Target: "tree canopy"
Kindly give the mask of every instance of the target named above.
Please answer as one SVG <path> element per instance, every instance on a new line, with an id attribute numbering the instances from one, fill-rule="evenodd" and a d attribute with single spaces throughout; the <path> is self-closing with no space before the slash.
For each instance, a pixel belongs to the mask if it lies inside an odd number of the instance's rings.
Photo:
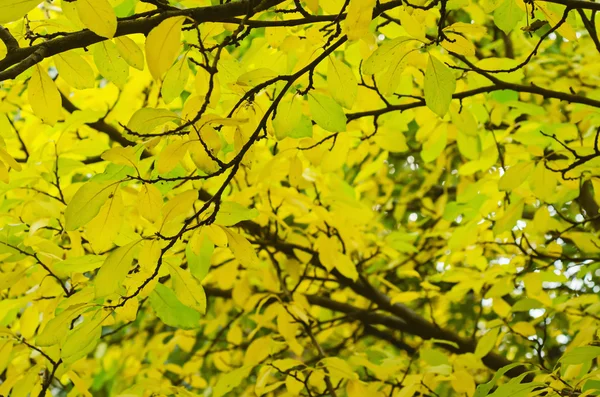
<path id="1" fill-rule="evenodd" d="M 340 397 L 477 396 L 579 396 L 600 394 L 600 212 L 600 17 L 600 3 L 582 0 L 118 0 L 2 0 L 0 8 L 0 396 L 325 396 Z"/>

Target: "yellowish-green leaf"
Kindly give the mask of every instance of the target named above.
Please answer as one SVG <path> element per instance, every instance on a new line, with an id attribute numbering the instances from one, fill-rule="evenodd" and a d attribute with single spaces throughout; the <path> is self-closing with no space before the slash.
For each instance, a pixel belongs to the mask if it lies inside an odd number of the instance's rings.
<path id="1" fill-rule="evenodd" d="M 161 174 L 166 173 L 170 171 L 178 165 L 183 158 L 187 152 L 189 145 L 189 141 L 185 140 L 177 140 L 167 145 L 161 152 L 157 162 L 157 171 Z"/>
<path id="2" fill-rule="evenodd" d="M 272 79 L 278 76 L 278 74 L 272 70 L 267 68 L 259 68 L 250 71 L 239 76 L 237 80 L 237 84 L 242 86 L 253 87 Z"/>
<path id="3" fill-rule="evenodd" d="M 184 15 L 167 19 L 163 21 L 149 33 L 145 43 L 147 61 L 150 72 L 155 80 L 161 80 L 163 75 L 172 65 L 180 50 L 181 44 L 181 28 L 186 18 Z"/>
<path id="4" fill-rule="evenodd" d="M 333 98 L 342 106 L 348 109 L 351 109 L 356 99 L 358 84 L 353 72 L 351 68 L 341 61 L 333 56 L 329 57 L 327 76 L 328 89 Z"/>
<path id="5" fill-rule="evenodd" d="M 89 314 L 82 324 L 78 326 L 69 332 L 63 345 L 61 351 L 61 358 L 66 365 L 73 363 L 93 351 L 97 344 L 100 340 L 102 328 L 101 324 L 104 320 L 106 316 L 100 309 Z"/>
<path id="6" fill-rule="evenodd" d="M 414 39 L 404 36 L 383 43 L 378 49 L 374 51 L 364 63 L 362 70 L 365 74 L 370 75 L 386 70 L 392 66 L 396 66 L 406 53 L 407 51 L 406 44 Z"/>
<path id="7" fill-rule="evenodd" d="M 504 0 L 500 5 L 494 12 L 494 22 L 498 28 L 499 28 L 507 34 L 511 32 L 520 21 L 524 17 L 525 13 L 517 4 L 515 0 Z"/>
<path id="8" fill-rule="evenodd" d="M 341 106 L 330 97 L 314 93 L 310 93 L 308 97 L 308 102 L 312 118 L 320 127 L 328 131 L 335 132 L 341 132 L 346 130 L 346 126 L 347 118 Z"/>
<path id="9" fill-rule="evenodd" d="M 517 333 L 523 336 L 528 337 L 535 336 L 536 332 L 535 328 L 531 323 L 523 321 L 520 321 L 515 324 L 511 325 L 511 329 Z"/>
<path id="10" fill-rule="evenodd" d="M 178 117 L 176 114 L 169 110 L 165 109 L 143 108 L 136 111 L 132 116 L 127 125 L 127 128 L 142 135 L 148 135 L 152 133 L 154 129 L 167 123 L 176 121 Z"/>
<path id="11" fill-rule="evenodd" d="M 421 151 L 421 155 L 422 159 L 426 162 L 431 162 L 438 158 L 441 155 L 445 148 L 447 143 L 447 124 L 439 124 L 427 139 L 423 146 L 423 150 Z"/>
<path id="12" fill-rule="evenodd" d="M 166 74 L 161 87 L 161 94 L 165 103 L 170 103 L 179 96 L 185 87 L 189 77 L 189 67 L 187 57 L 183 57 L 171 67 Z"/>
<path id="13" fill-rule="evenodd" d="M 57 87 L 53 80 L 49 76 L 47 72 L 39 64 L 34 66 L 32 75 L 28 85 L 28 96 L 29 102 L 35 114 L 42 119 L 42 121 L 53 126 L 61 117 L 62 101 Z"/>
<path id="14" fill-rule="evenodd" d="M 524 207 L 524 200 L 522 199 L 517 201 L 513 201 L 508 207 L 501 218 L 496 221 L 493 228 L 494 235 L 498 235 L 504 232 L 509 231 L 514 227 L 519 219 L 521 219 Z"/>
<path id="15" fill-rule="evenodd" d="M 36 345 L 42 347 L 55 345 L 60 342 L 62 338 L 66 335 L 70 327 L 72 321 L 76 318 L 89 307 L 89 304 L 83 303 L 78 303 L 80 304 L 73 305 L 48 321 L 44 327 L 41 333 L 39 333 L 36 339 Z"/>
<path id="16" fill-rule="evenodd" d="M 274 129 L 276 138 L 281 140 L 287 137 L 297 138 L 308 137 L 312 136 L 312 125 L 310 119 L 302 113 L 302 99 L 298 97 L 294 97 L 292 100 L 283 102 L 277 107 L 277 113 L 273 122 Z"/>
<path id="17" fill-rule="evenodd" d="M 68 84 L 77 89 L 82 89 L 93 88 L 95 84 L 95 74 L 90 66 L 84 58 L 72 51 L 68 51 L 59 54 L 54 57 L 54 61 L 60 77 L 62 77 Z"/>
<path id="18" fill-rule="evenodd" d="M 495 328 L 487 331 L 484 336 L 480 338 L 478 342 L 474 353 L 476 357 L 481 358 L 485 357 L 489 352 L 493 350 L 496 344 L 499 334 L 500 328 Z"/>
<path id="19" fill-rule="evenodd" d="M 177 297 L 181 303 L 196 310 L 202 314 L 205 314 L 206 310 L 206 296 L 204 290 L 197 280 L 192 277 L 192 274 L 176 266 L 169 264 L 169 271 L 172 278 L 173 288 Z"/>
<path id="20" fill-rule="evenodd" d="M 76 5 L 80 21 L 89 29 L 93 32 L 102 37 L 111 38 L 115 35 L 117 27 L 117 18 L 113 9 L 108 0 L 77 0 Z"/>
<path id="21" fill-rule="evenodd" d="M 243 380 L 247 378 L 254 366 L 255 365 L 248 365 L 235 369 L 230 372 L 220 375 L 218 380 L 214 388 L 213 395 L 215 397 L 222 397 L 224 396 L 238 386 Z"/>
<path id="22" fill-rule="evenodd" d="M 118 291 L 126 277 L 133 260 L 136 250 L 142 240 L 138 240 L 116 249 L 110 253 L 99 270 L 94 280 L 96 298 L 102 298 L 110 295 Z"/>
<path id="23" fill-rule="evenodd" d="M 371 22 L 372 11 L 376 3 L 375 0 L 350 0 L 348 11 L 345 21 L 346 34 L 349 40 L 358 40 L 364 36 L 369 32 L 369 26 Z"/>
<path id="24" fill-rule="evenodd" d="M 456 87 L 456 80 L 452 71 L 434 56 L 430 55 L 425 74 L 424 93 L 427 106 L 435 113 L 442 117 L 447 113 L 454 92 Z"/>
<path id="25" fill-rule="evenodd" d="M 101 182 L 89 181 L 78 190 L 68 204 L 65 213 L 65 227 L 67 231 L 75 230 L 86 224 L 96 216 L 100 211 L 103 205 L 108 199 L 115 192 L 118 187 L 118 183 L 109 181 Z"/>
<path id="26" fill-rule="evenodd" d="M 144 70 L 144 55 L 142 49 L 130 38 L 126 36 L 122 36 L 115 39 L 114 41 L 116 46 L 119 53 L 126 62 L 131 66 L 139 70 Z"/>
<path id="27" fill-rule="evenodd" d="M 242 221 L 253 219 L 259 215 L 258 210 L 254 209 L 249 209 L 242 205 L 235 202 L 225 201 L 220 204 L 218 213 L 215 220 L 215 224 L 223 226 L 233 226 Z"/>
<path id="28" fill-rule="evenodd" d="M 37 0 L 3 0 L 0 3 L 0 23 L 3 24 L 14 21 L 21 18 L 27 14 L 31 10 L 40 4 L 43 1 Z"/>
<path id="29" fill-rule="evenodd" d="M 535 166 L 534 162 L 527 161 L 525 162 L 521 162 L 507 168 L 505 172 L 500 179 L 498 185 L 499 190 L 506 191 L 511 191 L 522 185 L 527 179 L 531 174 Z"/>
<path id="30" fill-rule="evenodd" d="M 114 83 L 117 87 L 122 88 L 127 81 L 129 74 L 129 66 L 119 52 L 115 44 L 111 41 L 103 41 L 93 46 L 93 51 L 94 61 L 98 69 L 102 76 Z"/>

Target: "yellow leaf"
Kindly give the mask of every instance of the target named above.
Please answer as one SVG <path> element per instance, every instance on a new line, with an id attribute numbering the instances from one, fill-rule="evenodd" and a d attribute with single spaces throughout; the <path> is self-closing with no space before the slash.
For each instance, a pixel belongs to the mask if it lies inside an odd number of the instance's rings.
<path id="1" fill-rule="evenodd" d="M 211 76 L 209 72 L 202 68 L 199 68 L 197 71 L 194 83 L 195 84 L 196 92 L 202 99 L 203 104 L 210 88 L 211 90 L 210 98 L 208 106 L 214 109 L 218 104 L 219 99 L 221 95 L 219 80 L 217 75 L 213 75 L 212 90 L 211 87 L 210 80 Z"/>
<path id="2" fill-rule="evenodd" d="M 95 75 L 89 64 L 79 55 L 71 51 L 58 54 L 53 58 L 60 77 L 64 79 L 69 85 L 76 89 L 82 89 L 93 88 L 95 84 Z"/>
<path id="3" fill-rule="evenodd" d="M 191 211 L 192 206 L 198 198 L 198 193 L 194 190 L 188 190 L 176 196 L 168 201 L 164 206 L 162 212 L 164 217 L 162 225 L 178 220 L 182 216 L 184 216 Z"/>
<path id="4" fill-rule="evenodd" d="M 409 292 L 404 292 L 398 293 L 393 295 L 391 301 L 392 304 L 397 303 L 404 303 L 413 301 L 420 298 L 421 297 L 421 293 L 412 291 L 407 291 Z"/>
<path id="5" fill-rule="evenodd" d="M 109 199 L 105 202 L 97 216 L 90 221 L 86 227 L 86 236 L 95 252 L 103 252 L 112 247 L 113 243 L 121 228 L 123 221 L 124 210 L 125 210 L 121 193 L 117 189 Z"/>
<path id="6" fill-rule="evenodd" d="M 254 249 L 249 241 L 245 237 L 238 233 L 228 229 L 223 229 L 227 235 L 230 249 L 237 260 L 244 266 L 248 268 L 256 268 L 260 266 L 260 261 Z"/>
<path id="7" fill-rule="evenodd" d="M 147 62 L 150 72 L 155 80 L 161 80 L 164 73 L 172 66 L 173 62 L 178 54 L 181 46 L 181 28 L 186 18 L 185 16 L 179 16 L 165 19 L 149 33 L 145 45 Z"/>
<path id="8" fill-rule="evenodd" d="M 185 140 L 178 140 L 171 143 L 164 148 L 160 154 L 157 163 L 157 170 L 159 174 L 167 173 L 177 166 L 183 158 L 187 152 L 189 144 L 189 141 Z"/>
<path id="9" fill-rule="evenodd" d="M 523 321 L 521 321 L 511 326 L 512 330 L 521 335 L 527 337 L 534 336 L 536 335 L 536 331 L 534 327 L 531 323 Z"/>
<path id="10" fill-rule="evenodd" d="M 398 15 L 401 22 L 401 25 L 406 31 L 409 35 L 419 40 L 424 42 L 427 40 L 425 34 L 425 25 L 417 20 L 414 16 L 410 14 L 402 7 L 397 10 Z"/>
<path id="11" fill-rule="evenodd" d="M 135 149 L 132 147 L 114 147 L 102 153 L 101 158 L 104 160 L 109 161 L 115 164 L 136 167 L 137 160 L 136 158 Z"/>
<path id="12" fill-rule="evenodd" d="M 272 353 L 273 345 L 272 340 L 270 336 L 264 336 L 254 340 L 248 347 L 245 352 L 243 366 L 255 365 L 261 362 L 266 358 Z"/>
<path id="13" fill-rule="evenodd" d="M 504 232 L 509 231 L 514 227 L 519 219 L 521 219 L 524 207 L 524 201 L 525 200 L 521 199 L 510 204 L 504 213 L 502 217 L 495 221 L 493 229 L 494 235 L 496 236 Z"/>
<path id="14" fill-rule="evenodd" d="M 319 254 L 319 259 L 328 271 L 329 270 L 336 268 L 342 275 L 355 281 L 358 277 L 356 266 L 348 256 L 339 251 L 337 243 L 333 237 L 331 239 L 323 235 L 319 237 L 317 244 L 317 250 Z"/>
<path id="15" fill-rule="evenodd" d="M 156 221 L 160 216 L 161 211 L 163 204 L 163 200 L 161 192 L 159 191 L 157 187 L 151 184 L 143 184 L 140 190 L 138 197 L 138 207 L 140 214 L 145 218 L 152 222 Z"/>
<path id="16" fill-rule="evenodd" d="M 14 21 L 21 18 L 27 14 L 31 10 L 37 6 L 43 1 L 40 0 L 3 0 L 0 4 L 0 24 L 3 24 Z"/>
<path id="17" fill-rule="evenodd" d="M 350 3 L 348 7 L 348 11 L 345 22 L 346 33 L 349 40 L 357 40 L 369 33 L 369 27 L 372 15 L 372 11 L 376 3 L 376 0 L 350 0 Z"/>
<path id="18" fill-rule="evenodd" d="M 68 204 L 65 213 L 65 227 L 67 231 L 73 231 L 86 224 L 96 216 L 100 211 L 103 204 L 107 201 L 110 196 L 114 194 L 120 183 L 117 183 L 108 181 L 100 182 L 89 181 L 78 190 Z"/>
<path id="19" fill-rule="evenodd" d="M 17 171 L 21 171 L 22 170 L 22 166 L 7 152 L 4 148 L 0 147 L 0 158 L 6 163 L 13 169 Z"/>
<path id="20" fill-rule="evenodd" d="M 358 87 L 357 81 L 351 68 L 341 61 L 333 56 L 330 55 L 328 65 L 327 80 L 329 92 L 338 103 L 347 109 L 351 109 L 356 99 Z"/>
<path id="21" fill-rule="evenodd" d="M 389 128 L 384 126 L 380 126 L 376 134 L 373 139 L 377 145 L 379 145 L 381 148 L 390 152 L 404 152 L 409 149 L 406 142 L 406 138 L 404 133 L 395 128 Z"/>
<path id="22" fill-rule="evenodd" d="M 32 76 L 29 82 L 28 89 L 28 96 L 29 102 L 35 114 L 42 119 L 42 121 L 53 126 L 61 117 L 62 101 L 57 87 L 53 80 L 49 76 L 45 70 L 39 65 L 34 66 Z"/>
<path id="23" fill-rule="evenodd" d="M 25 339 L 29 339 L 33 337 L 39 324 L 40 320 L 40 313 L 36 305 L 32 305 L 27 307 L 21 316 L 20 321 L 20 330 L 21 334 Z"/>
<path id="24" fill-rule="evenodd" d="M 349 397 L 361 397 L 368 396 L 372 394 L 362 382 L 358 380 L 349 380 L 346 386 L 346 392 L 348 396 Z"/>
<path id="25" fill-rule="evenodd" d="M 135 254 L 135 250 L 140 242 L 145 240 L 138 240 L 118 248 L 111 252 L 99 270 L 94 280 L 96 298 L 102 298 L 110 295 L 118 291 L 127 275 Z"/>
<path id="26" fill-rule="evenodd" d="M 547 169 L 543 161 L 539 161 L 532 175 L 531 174 L 530 185 L 531 189 L 536 196 L 542 200 L 547 202 L 551 200 L 557 186 L 558 181 L 555 173 Z"/>
<path id="27" fill-rule="evenodd" d="M 505 173 L 502 176 L 499 181 L 498 186 L 499 190 L 506 191 L 511 191 L 516 188 L 522 185 L 522 184 L 531 174 L 534 169 L 535 163 L 530 161 L 518 163 L 506 169 Z"/>
<path id="28" fill-rule="evenodd" d="M 76 5 L 80 21 L 89 29 L 98 35 L 107 38 L 111 38 L 115 35 L 117 28 L 117 18 L 113 9 L 109 2 L 106 0 L 77 0 Z"/>
<path id="29" fill-rule="evenodd" d="M 458 34 L 452 33 L 445 33 L 449 40 L 445 40 L 442 42 L 442 46 L 449 51 L 457 53 L 461 55 L 468 56 L 475 56 L 475 47 L 473 43 L 466 38 Z"/>
<path id="30" fill-rule="evenodd" d="M 452 71 L 435 57 L 430 55 L 425 74 L 424 94 L 427 106 L 435 113 L 442 118 L 447 112 L 454 92 L 456 88 L 456 80 Z"/>
<path id="31" fill-rule="evenodd" d="M 122 36 L 115 39 L 114 41 L 116 46 L 119 53 L 126 62 L 131 66 L 139 70 L 144 70 L 144 55 L 142 49 L 130 38 L 126 36 Z"/>
<path id="32" fill-rule="evenodd" d="M 204 290 L 200 284 L 194 279 L 190 273 L 176 266 L 169 264 L 169 271 L 171 275 L 173 284 L 173 288 L 178 298 L 183 304 L 192 308 L 204 315 L 206 311 L 206 296 Z"/>

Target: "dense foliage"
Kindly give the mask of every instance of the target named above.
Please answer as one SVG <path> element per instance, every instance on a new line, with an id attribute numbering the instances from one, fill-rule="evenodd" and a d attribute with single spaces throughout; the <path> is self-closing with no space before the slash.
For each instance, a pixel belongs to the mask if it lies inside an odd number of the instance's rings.
<path id="1" fill-rule="evenodd" d="M 4 0 L 0 2 L 0 390 L 2 396 L 389 396 L 576 396 L 600 394 L 600 261 L 600 89 L 599 3 L 583 0 L 241 0 L 220 3 L 215 0 Z"/>

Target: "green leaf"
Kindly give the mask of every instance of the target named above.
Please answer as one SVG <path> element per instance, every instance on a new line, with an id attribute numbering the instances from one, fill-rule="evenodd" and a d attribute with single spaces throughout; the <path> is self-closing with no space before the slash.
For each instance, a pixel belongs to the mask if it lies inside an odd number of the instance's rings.
<path id="1" fill-rule="evenodd" d="M 186 247 L 186 258 L 191 272 L 194 277 L 200 281 L 204 279 L 208 273 L 211 265 L 211 259 L 215 248 L 214 244 L 206 234 L 202 233 L 199 236 L 191 240 Z"/>
<path id="2" fill-rule="evenodd" d="M 162 322 L 170 326 L 185 329 L 194 329 L 199 327 L 200 316 L 199 312 L 183 304 L 177 297 L 173 290 L 161 284 L 157 284 L 154 290 L 149 297 L 150 304 L 153 309 Z"/>
<path id="3" fill-rule="evenodd" d="M 456 80 L 452 71 L 435 57 L 430 55 L 425 74 L 424 92 L 426 104 L 433 112 L 442 117 L 447 113 L 452 99 L 452 96 L 456 88 Z"/>
<path id="4" fill-rule="evenodd" d="M 335 132 L 341 132 L 346 130 L 346 126 L 347 118 L 341 106 L 331 98 L 323 95 L 310 93 L 308 99 L 309 107 L 313 120 L 322 128 L 328 131 Z"/>
<path id="5" fill-rule="evenodd" d="M 78 190 L 68 204 L 65 213 L 65 230 L 70 231 L 75 230 L 91 221 L 100 211 L 104 203 L 108 200 L 110 196 L 114 194 L 120 183 L 117 183 L 108 181 L 104 182 L 99 182 L 89 181 Z"/>
<path id="6" fill-rule="evenodd" d="M 138 240 L 118 248 L 110 253 L 98 272 L 94 281 L 95 287 L 95 294 L 96 298 L 101 298 L 112 294 L 118 291 L 128 273 L 134 257 L 135 251 L 138 245 L 142 240 Z"/>
<path id="7" fill-rule="evenodd" d="M 253 219 L 259 215 L 258 209 L 249 209 L 242 205 L 235 202 L 225 201 L 220 204 L 218 212 L 214 223 L 218 225 L 225 226 L 233 226 L 242 221 Z"/>

